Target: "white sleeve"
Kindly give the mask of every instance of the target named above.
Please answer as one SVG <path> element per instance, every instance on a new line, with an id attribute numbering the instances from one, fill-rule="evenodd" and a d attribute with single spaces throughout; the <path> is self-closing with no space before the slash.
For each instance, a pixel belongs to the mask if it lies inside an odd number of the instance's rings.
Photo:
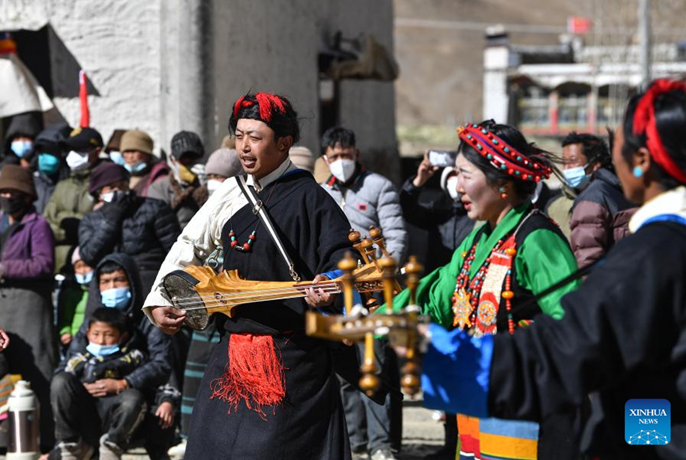
<path id="1" fill-rule="evenodd" d="M 221 233 L 225 224 L 233 214 L 247 204 L 247 198 L 243 195 L 234 178 L 229 178 L 209 198 L 187 225 L 167 255 L 157 275 L 151 291 L 144 302 L 143 311 L 153 324 L 155 323 L 151 315 L 152 307 L 172 305 L 162 294 L 162 281 L 166 275 L 176 270 L 181 270 L 190 265 L 202 265 L 210 254 L 221 244 Z"/>

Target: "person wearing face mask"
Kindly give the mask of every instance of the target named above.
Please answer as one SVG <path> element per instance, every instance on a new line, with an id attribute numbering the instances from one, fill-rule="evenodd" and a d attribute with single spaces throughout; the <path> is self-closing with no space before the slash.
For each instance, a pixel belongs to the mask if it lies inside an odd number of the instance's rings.
<path id="1" fill-rule="evenodd" d="M 173 136 L 171 143 L 171 154 L 169 158 L 169 163 L 172 173 L 168 175 L 166 179 L 157 182 L 150 187 L 148 196 L 166 202 L 176 213 L 182 231 L 199 209 L 203 200 L 203 192 L 197 175 L 194 171 L 201 161 L 204 155 L 204 147 L 200 138 L 195 132 L 181 131 Z"/>
<path id="2" fill-rule="evenodd" d="M 391 256 L 400 262 L 405 259 L 407 244 L 407 235 L 399 202 L 398 192 L 390 181 L 381 175 L 367 171 L 359 162 L 359 151 L 356 147 L 355 132 L 342 127 L 329 128 L 323 135 L 321 143 L 322 153 L 331 171 L 331 176 L 322 186 L 327 192 L 337 202 L 348 218 L 353 228 L 364 235 L 368 233 L 370 225 L 374 225 L 382 230 Z"/>
<path id="3" fill-rule="evenodd" d="M 168 175 L 170 171 L 166 163 L 157 159 L 153 154 L 153 150 L 154 144 L 152 139 L 146 132 L 139 130 L 129 130 L 122 135 L 119 147 L 124 161 L 123 165 L 131 175 L 129 186 L 139 196 L 148 196 L 148 191 L 152 184 L 163 179 Z"/>
<path id="4" fill-rule="evenodd" d="M 31 171 L 16 165 L 6 165 L 0 172 L 0 317 L 7 332 L 20 340 L 13 340 L 13 346 L 4 352 L 10 364 L 10 374 L 21 374 L 24 379 L 30 381 L 41 405 L 41 450 L 46 453 L 52 442 L 52 417 L 49 404 L 49 381 L 57 360 L 57 340 L 54 333 L 51 295 L 54 264 L 54 237 L 46 220 L 36 212 L 32 204 L 36 195 Z"/>
<path id="5" fill-rule="evenodd" d="M 79 230 L 79 245 L 81 257 L 89 265 L 96 266 L 104 257 L 113 252 L 122 252 L 133 257 L 139 268 L 145 293 L 149 292 L 158 269 L 180 232 L 177 218 L 167 204 L 159 200 L 137 196 L 135 192 L 129 189 L 129 173 L 121 166 L 106 161 L 98 166 L 90 176 L 89 192 L 98 203 L 95 210 L 83 216 Z"/>
<path id="6" fill-rule="evenodd" d="M 461 202 L 457 187 L 457 170 L 453 167 L 440 168 L 430 164 L 427 153 L 417 168 L 417 173 L 406 180 L 400 192 L 400 202 L 410 235 L 408 253 L 417 255 L 425 266 L 426 273 L 449 262 L 451 254 L 474 228 L 474 221 L 469 218 Z"/>
<path id="7" fill-rule="evenodd" d="M 400 201 L 410 234 L 408 253 L 415 255 L 424 265 L 424 272 L 429 273 L 450 261 L 451 255 L 474 228 L 475 222 L 469 217 L 460 200 L 461 196 L 458 191 L 458 176 L 456 167 L 441 168 L 430 164 L 428 151 L 420 163 L 416 174 L 405 181 L 400 193 Z M 444 445 L 426 458 L 435 460 L 455 458 L 457 443 L 457 423 L 456 414 L 445 413 L 444 426 Z"/>
<path id="8" fill-rule="evenodd" d="M 590 134 L 578 134 L 572 131 L 563 142 L 563 154 L 564 176 L 567 183 L 577 194 L 572 207 L 569 223 L 571 235 L 570 242 L 580 269 L 603 257 L 615 243 L 628 234 L 628 223 L 636 208 L 624 196 L 620 182 L 615 174 L 609 149 L 606 143 L 598 137 Z"/>
<path id="9" fill-rule="evenodd" d="M 568 243 L 555 224 L 531 202 L 537 185 L 555 172 L 551 155 L 532 144 L 515 128 L 489 120 L 478 124 L 469 124 L 458 128 L 459 145 L 456 166 L 458 170 L 458 192 L 469 217 L 481 222 L 454 252 L 450 263 L 431 272 L 420 281 L 417 291 L 417 303 L 434 322 L 452 330 L 460 330 L 471 336 L 482 337 L 517 335 L 542 316 L 560 319 L 566 314 L 560 303 L 561 296 L 577 288 L 579 281 L 573 282 L 546 296 L 536 299 L 539 294 L 552 285 L 577 271 L 577 265 Z M 578 420 L 576 406 L 570 406 L 536 423 L 490 418 L 473 418 L 451 406 L 443 408 L 458 412 L 457 422 L 460 441 L 460 458 L 559 459 L 578 459 L 577 447 L 580 433 L 575 430 Z M 393 310 L 407 306 L 410 297 L 407 289 L 394 298 Z M 464 373 L 473 373 L 476 367 L 475 361 L 464 366 Z"/>
<path id="10" fill-rule="evenodd" d="M 35 152 L 34 145 L 34 141 L 37 135 L 43 128 L 42 114 L 39 112 L 26 112 L 12 117 L 5 132 L 4 158 L 0 164 L 0 168 L 7 164 L 14 164 L 19 165 L 25 168 L 29 168 Z"/>
<path id="11" fill-rule="evenodd" d="M 59 145 L 60 142 L 66 140 L 72 129 L 67 123 L 59 123 L 50 126 L 39 133 L 35 140 L 34 145 L 35 153 L 31 162 L 31 168 L 34 172 L 34 184 L 36 188 L 37 198 L 34 204 L 38 213 L 43 213 L 55 189 L 58 182 L 69 177 L 69 169 L 64 161 L 61 149 Z"/>
<path id="12" fill-rule="evenodd" d="M 131 256 L 121 253 L 114 253 L 107 256 L 96 266 L 94 278 L 90 284 L 84 322 L 70 344 L 68 353 L 75 353 L 88 347 L 87 324 L 97 310 L 103 308 L 117 310 L 125 314 L 132 328 L 132 333 L 137 345 L 148 357 L 143 364 L 125 378 L 128 388 L 134 388 L 144 393 L 150 407 L 154 404 L 160 386 L 169 383 L 172 369 L 171 346 L 171 339 L 150 323 L 142 313 L 141 308 L 145 294 L 137 264 Z M 133 434 L 134 438 L 144 435 L 148 452 L 159 451 L 159 436 L 146 432 Z M 122 388 L 124 383 L 120 381 L 118 386 L 108 385 L 103 389 L 108 393 L 115 393 L 117 388 Z M 53 393 L 66 382 L 52 382 Z M 149 426 L 148 418 L 151 414 L 147 412 L 141 430 Z"/>
<path id="13" fill-rule="evenodd" d="M 227 148 L 220 148 L 211 154 L 205 166 L 205 173 L 207 176 L 207 182 L 204 186 L 207 192 L 207 197 L 211 196 L 221 185 L 226 179 L 243 173 L 243 169 L 235 149 Z M 199 204 L 202 205 L 208 198 L 204 198 Z"/>
<path id="14" fill-rule="evenodd" d="M 145 411 L 146 398 L 141 389 L 131 387 L 127 378 L 144 364 L 146 356 L 138 340 L 132 340 L 131 328 L 126 316 L 122 311 L 110 308 L 102 307 L 94 311 L 87 325 L 85 346 L 78 349 L 72 347 L 52 381 L 51 402 L 56 419 L 56 452 L 60 452 L 60 458 L 89 458 L 97 448 L 101 460 L 119 459 L 135 429 L 140 425 Z"/>
<path id="15" fill-rule="evenodd" d="M 89 287 L 94 275 L 94 269 L 83 261 L 78 246 L 73 251 L 71 258 L 71 263 L 73 271 L 61 284 L 57 303 L 57 327 L 59 338 L 61 343 L 66 349 L 74 336 L 83 323 L 88 296 Z"/>
<path id="16" fill-rule="evenodd" d="M 53 193 L 48 202 L 43 213 L 49 223 L 54 234 L 57 244 L 55 252 L 56 271 L 62 271 L 68 262 L 68 255 L 78 243 L 78 229 L 82 217 L 93 209 L 95 202 L 88 191 L 89 179 L 94 168 L 101 162 L 99 155 L 103 145 L 103 140 L 98 131 L 92 128 L 75 128 L 66 140 L 59 142 L 59 146 L 62 152 L 66 154 L 65 160 L 70 170 L 70 176 L 58 182 Z"/>
<path id="17" fill-rule="evenodd" d="M 378 174 L 366 171 L 358 161 L 359 157 L 354 131 L 341 127 L 332 127 L 323 134 L 321 145 L 323 155 L 329 166 L 332 176 L 321 186 L 337 202 L 350 222 L 352 227 L 363 235 L 367 235 L 372 225 L 382 229 L 386 241 L 386 246 L 392 257 L 402 263 L 406 253 L 408 237 L 403 218 L 397 190 L 389 180 Z M 387 460 L 396 459 L 393 451 L 400 447 L 394 438 L 390 394 L 381 405 L 364 396 L 348 382 L 341 381 L 341 391 L 353 456 L 360 459 L 368 453 L 372 459 Z M 385 344 L 380 344 L 377 353 L 379 364 L 384 369 L 384 373 L 397 373 L 394 359 L 386 354 Z M 392 381 L 399 377 L 391 376 Z"/>

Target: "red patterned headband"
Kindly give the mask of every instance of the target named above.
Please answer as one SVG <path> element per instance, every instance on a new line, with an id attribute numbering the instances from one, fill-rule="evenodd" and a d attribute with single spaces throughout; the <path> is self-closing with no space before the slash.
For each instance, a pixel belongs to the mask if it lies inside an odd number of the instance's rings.
<path id="1" fill-rule="evenodd" d="M 551 168 L 535 159 L 528 158 L 522 154 L 485 128 L 480 127 L 476 124 L 468 124 L 457 129 L 458 137 L 464 142 L 472 147 L 481 155 L 488 160 L 493 167 L 506 172 L 517 179 L 529 180 L 537 182 L 549 178 L 552 173 Z"/>
<path id="2" fill-rule="evenodd" d="M 682 170 L 674 161 L 665 148 L 662 142 L 656 125 L 654 107 L 654 102 L 657 97 L 662 94 L 673 91 L 681 91 L 686 92 L 686 83 L 678 81 L 663 79 L 659 79 L 654 82 L 637 104 L 633 122 L 633 133 L 638 136 L 645 133 L 647 139 L 646 145 L 653 159 L 671 176 L 676 179 L 681 183 L 686 183 L 686 171 Z"/>
<path id="3" fill-rule="evenodd" d="M 269 93 L 259 92 L 255 94 L 255 98 L 259 107 L 260 119 L 266 123 L 270 122 L 272 118 L 272 114 L 277 111 L 285 115 L 286 109 L 284 101 L 279 96 Z M 236 101 L 234 105 L 233 112 L 234 118 L 238 118 L 238 113 L 241 107 L 247 108 L 253 106 L 256 102 L 248 100 L 243 96 Z"/>

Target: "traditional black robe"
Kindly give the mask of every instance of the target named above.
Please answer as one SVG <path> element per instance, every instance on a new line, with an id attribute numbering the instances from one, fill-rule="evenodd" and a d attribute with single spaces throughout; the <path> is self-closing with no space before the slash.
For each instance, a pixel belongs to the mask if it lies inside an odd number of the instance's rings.
<path id="1" fill-rule="evenodd" d="M 186 454 L 186 460 L 263 459 L 349 459 L 350 453 L 338 384 L 334 371 L 330 346 L 327 342 L 304 335 L 304 315 L 308 307 L 302 299 L 249 304 L 238 307 L 238 316 L 232 319 L 218 314 L 215 322 L 223 338 L 213 352 L 196 398 Z M 265 187 L 259 194 L 300 276 L 304 279 L 312 279 L 316 274 L 335 270 L 337 263 L 351 247 L 347 237 L 350 226 L 346 217 L 329 195 L 317 184 L 309 173 L 298 170 L 286 174 Z M 229 404 L 217 398 L 211 399 L 211 382 L 223 374 L 228 363 L 228 340 L 232 333 L 247 333 L 272 336 L 284 363 L 286 396 L 282 405 L 265 408 L 266 420 L 242 403 L 229 414 Z M 252 212 L 252 205 L 246 205 L 235 213 L 225 225 L 222 233 L 225 269 L 237 269 L 245 280 L 291 281 L 288 268 L 266 228 Z M 256 229 L 256 238 L 250 253 L 231 250 L 229 233 L 232 229 L 239 244 L 247 243 L 250 234 Z"/>
<path id="2" fill-rule="evenodd" d="M 599 391 L 591 418 L 586 424 L 581 449 L 601 459 L 686 459 L 686 225 L 669 222 L 655 222 L 645 225 L 635 234 L 619 242 L 607 257 L 606 262 L 588 277 L 579 290 L 569 294 L 561 300 L 567 315 L 559 321 L 541 315 L 533 325 L 510 336 L 495 336 L 488 394 L 489 414 L 499 417 L 537 420 L 578 406 L 591 392 Z M 630 446 L 625 441 L 624 421 L 625 405 L 629 399 L 667 399 L 671 404 L 671 442 L 664 446 Z"/>

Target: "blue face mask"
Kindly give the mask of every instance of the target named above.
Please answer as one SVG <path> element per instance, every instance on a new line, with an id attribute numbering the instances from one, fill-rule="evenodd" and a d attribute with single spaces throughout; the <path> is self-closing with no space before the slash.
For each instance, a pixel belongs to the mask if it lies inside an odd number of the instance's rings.
<path id="1" fill-rule="evenodd" d="M 31 141 L 17 140 L 11 141 L 11 150 L 17 157 L 21 158 L 25 158 L 31 152 L 33 144 Z"/>
<path id="2" fill-rule="evenodd" d="M 59 170 L 60 166 L 60 160 L 55 156 L 51 154 L 47 153 L 39 153 L 38 158 L 38 170 L 42 173 L 48 175 L 53 175 Z"/>
<path id="3" fill-rule="evenodd" d="M 133 165 L 128 164 L 124 164 L 124 166 L 130 173 L 135 174 L 140 172 L 144 170 L 147 166 L 148 165 L 144 162 L 139 162 Z"/>
<path id="4" fill-rule="evenodd" d="M 112 345 L 101 345 L 90 342 L 89 343 L 86 348 L 87 352 L 95 356 L 102 357 L 109 356 L 120 351 L 120 348 L 118 344 Z"/>
<path id="5" fill-rule="evenodd" d="M 125 287 L 121 288 L 114 288 L 106 290 L 101 292 L 101 296 L 102 302 L 105 307 L 122 309 L 126 307 L 132 297 L 132 295 L 129 287 Z"/>
<path id="6" fill-rule="evenodd" d="M 76 281 L 80 284 L 83 285 L 89 284 L 93 278 L 94 274 L 94 273 L 93 269 L 91 271 L 85 274 L 75 274 Z"/>
<path id="7" fill-rule="evenodd" d="M 111 151 L 109 154 L 111 161 L 121 166 L 125 166 L 125 161 L 121 152 L 117 151 Z"/>
<path id="8" fill-rule="evenodd" d="M 582 166 L 563 170 L 563 173 L 565 180 L 570 187 L 579 190 L 581 190 L 587 186 L 590 181 L 590 175 L 586 174 L 585 169 L 589 165 Z"/>

